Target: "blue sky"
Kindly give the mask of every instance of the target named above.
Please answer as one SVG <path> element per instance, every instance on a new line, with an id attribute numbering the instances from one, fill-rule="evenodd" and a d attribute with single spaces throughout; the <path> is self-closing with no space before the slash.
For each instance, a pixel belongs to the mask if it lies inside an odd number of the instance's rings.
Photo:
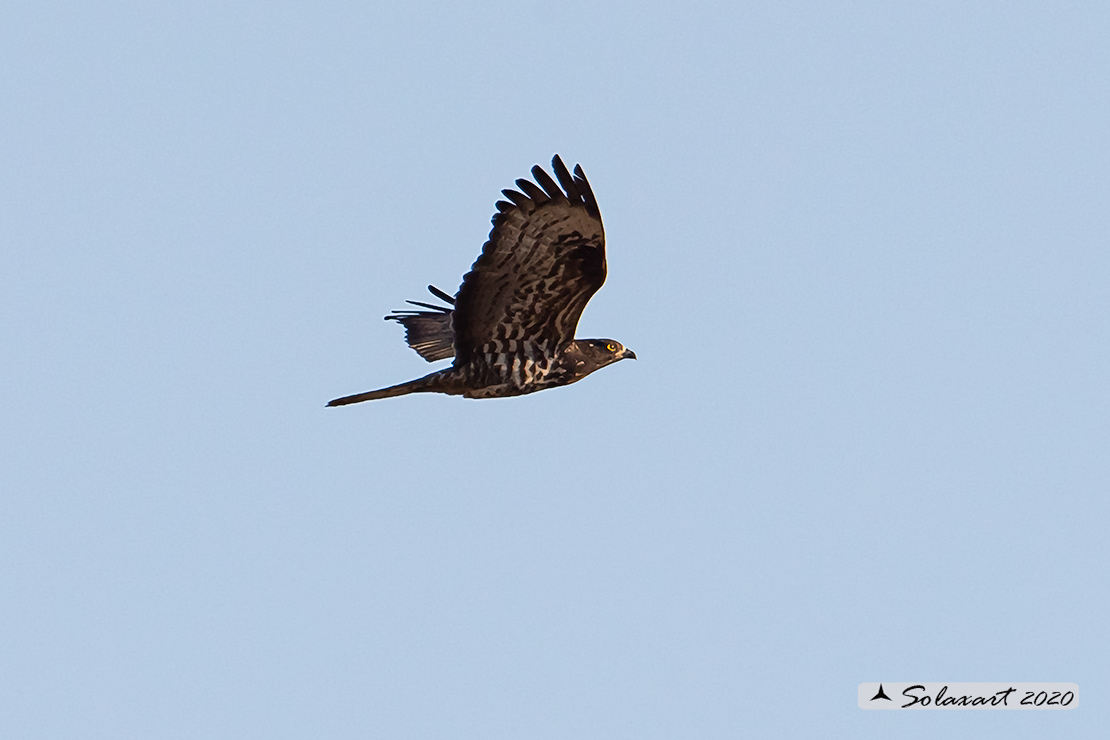
<path id="1" fill-rule="evenodd" d="M 35 3 L 15 1 L 0 8 L 0 320 L 4 337 L 0 485 L 0 736 L 15 738 L 368 738 L 1101 737 L 1107 727 L 1110 443 L 1110 95 L 1110 11 L 1103 3 L 687 3 L 679 4 Z M 617 338 L 639 355 L 567 388 L 496 402 L 422 395 L 326 410 L 327 399 L 415 378 L 429 370 L 382 317 L 432 283 L 453 292 L 483 245 L 499 191 L 556 153 L 585 167 L 605 217 L 610 279 L 584 313 L 579 335 Z M 1081 707 L 1066 713 L 866 713 L 855 706 L 860 681 L 1075 681 Z"/>

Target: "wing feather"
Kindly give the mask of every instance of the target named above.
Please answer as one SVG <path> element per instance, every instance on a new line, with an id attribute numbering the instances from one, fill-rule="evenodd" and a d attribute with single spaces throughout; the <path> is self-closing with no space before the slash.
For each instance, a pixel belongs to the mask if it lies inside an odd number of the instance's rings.
<path id="1" fill-rule="evenodd" d="M 452 328 L 452 319 L 453 309 L 449 306 L 442 306 L 416 301 L 406 301 L 407 303 L 430 310 L 424 311 L 400 310 L 384 318 L 396 321 L 405 327 L 406 343 L 429 362 L 451 358 L 454 354 L 454 334 Z M 433 295 L 449 304 L 455 304 L 455 299 L 439 289 L 429 285 L 428 289 Z"/>
<path id="2" fill-rule="evenodd" d="M 530 208 L 532 202 L 528 196 L 522 193 L 510 189 L 502 190 L 503 195 L 512 202 L 507 204 L 510 208 L 514 206 L 518 208 Z M 508 208 L 498 210 L 510 210 Z"/>
<path id="3" fill-rule="evenodd" d="M 430 292 L 437 298 L 453 306 L 455 303 L 455 298 L 444 291 L 432 285 L 428 285 L 427 287 Z M 442 311 L 442 308 L 438 309 Z"/>
<path id="4" fill-rule="evenodd" d="M 553 177 L 537 165 L 531 170 L 535 182 L 523 179 L 516 181 L 520 191 L 503 190 L 510 202 L 499 201 L 488 241 L 460 287 L 452 319 L 456 365 L 465 364 L 481 346 L 497 339 L 517 339 L 558 344 L 571 340 L 586 304 L 604 282 L 606 274 L 603 225 L 594 195 L 581 167 L 576 165 L 573 176 L 557 154 L 552 161 Z"/>
<path id="5" fill-rule="evenodd" d="M 560 187 L 551 177 L 547 172 L 537 165 L 533 167 L 532 173 L 538 185 L 551 200 L 559 202 L 569 202 L 568 196 L 564 194 Z"/>
<path id="6" fill-rule="evenodd" d="M 549 200 L 549 195 L 537 185 L 525 179 L 518 179 L 516 183 L 519 189 L 537 206 L 542 204 Z"/>

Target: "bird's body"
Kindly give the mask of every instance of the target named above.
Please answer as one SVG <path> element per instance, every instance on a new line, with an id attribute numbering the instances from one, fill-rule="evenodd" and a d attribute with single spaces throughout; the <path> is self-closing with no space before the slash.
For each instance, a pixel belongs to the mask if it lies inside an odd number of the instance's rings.
<path id="1" fill-rule="evenodd" d="M 603 367 L 624 358 L 635 359 L 635 354 L 611 339 L 574 339 L 574 332 L 586 303 L 606 278 L 603 228 L 596 200 L 580 166 L 575 167 L 573 177 L 557 155 L 552 163 L 558 183 L 538 166 L 531 170 L 536 182 L 516 180 L 521 191 L 503 190 L 510 202 L 500 201 L 488 242 L 454 298 L 429 285 L 429 290 L 450 307 L 409 301 L 429 311 L 402 311 L 386 317 L 404 324 L 408 344 L 429 362 L 454 357 L 453 366 L 407 383 L 332 400 L 329 407 L 420 392 L 435 392 L 474 398 L 510 397 L 570 384 Z"/>

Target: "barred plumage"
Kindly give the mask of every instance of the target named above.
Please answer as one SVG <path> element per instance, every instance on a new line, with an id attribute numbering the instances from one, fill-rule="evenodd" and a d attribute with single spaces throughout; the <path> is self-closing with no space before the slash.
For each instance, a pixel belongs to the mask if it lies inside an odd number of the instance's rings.
<path id="1" fill-rule="evenodd" d="M 604 232 L 596 199 L 581 167 L 576 165 L 572 174 L 557 155 L 551 160 L 555 179 L 537 165 L 531 171 L 535 182 L 519 178 L 516 190 L 502 190 L 507 200 L 498 202 L 489 239 L 470 272 L 465 275 L 456 298 L 430 285 L 427 289 L 448 306 L 407 301 L 423 310 L 401 310 L 386 317 L 405 326 L 407 343 L 428 362 L 455 357 L 452 366 L 408 383 L 336 399 L 328 403 L 329 407 L 417 392 L 436 392 L 475 398 L 516 396 L 574 382 L 599 369 L 622 359 L 635 359 L 635 354 L 611 339 L 574 340 L 574 332 L 587 302 L 604 282 L 606 275 Z"/>

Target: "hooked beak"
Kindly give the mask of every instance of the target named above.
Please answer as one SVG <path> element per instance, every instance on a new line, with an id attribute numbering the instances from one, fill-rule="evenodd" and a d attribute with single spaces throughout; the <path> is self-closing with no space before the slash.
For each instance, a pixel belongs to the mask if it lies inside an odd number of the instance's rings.
<path id="1" fill-rule="evenodd" d="M 634 352 L 629 349 L 623 348 L 622 355 L 621 359 L 631 359 L 636 360 L 637 358 Z"/>

